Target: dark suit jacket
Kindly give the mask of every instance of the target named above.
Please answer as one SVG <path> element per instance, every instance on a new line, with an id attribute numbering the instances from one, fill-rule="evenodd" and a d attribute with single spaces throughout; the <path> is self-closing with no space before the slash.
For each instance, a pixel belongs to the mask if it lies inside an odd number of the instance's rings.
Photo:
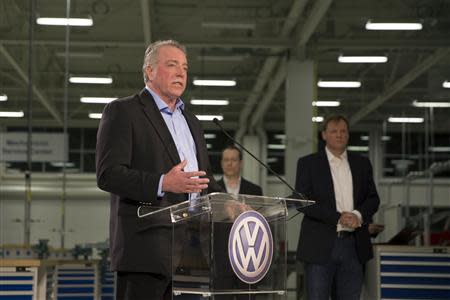
<path id="1" fill-rule="evenodd" d="M 261 187 L 251 182 L 246 180 L 242 177 L 241 176 L 241 181 L 240 185 L 239 194 L 262 196 L 263 195 Z M 222 187 L 225 192 L 226 190 L 225 184 L 223 178 L 216 182 Z"/>
<path id="2" fill-rule="evenodd" d="M 150 217 L 144 218 L 137 218 L 137 209 L 142 203 L 156 208 L 169 206 L 187 200 L 187 194 L 166 193 L 162 199 L 157 198 L 158 183 L 162 174 L 166 173 L 180 161 L 176 146 L 159 110 L 150 94 L 144 89 L 138 94 L 113 101 L 104 108 L 97 135 L 96 158 L 97 183 L 100 189 L 111 192 L 110 228 L 110 241 L 111 269 L 117 271 L 149 272 L 167 275 L 171 274 L 171 225 L 168 213 L 157 218 Z M 183 112 L 196 145 L 198 165 L 200 170 L 206 170 L 210 179 L 211 191 L 220 190 L 211 173 L 206 145 L 203 136 L 203 131 L 197 118 L 187 111 Z"/>
<path id="3" fill-rule="evenodd" d="M 331 171 L 325 150 L 302 158 L 298 160 L 296 180 L 296 190 L 313 200 L 318 201 L 314 205 L 301 209 L 304 213 L 297 252 L 297 258 L 302 261 L 312 263 L 324 263 L 329 262 L 334 242 L 336 238 L 336 226 L 341 215 L 337 210 Z M 354 208 L 360 212 L 364 221 L 363 226 L 355 230 L 356 245 L 358 257 L 362 264 L 373 256 L 368 227 L 368 223 L 379 207 L 379 199 L 373 179 L 372 168 L 369 159 L 347 151 L 349 165 L 352 172 Z"/>

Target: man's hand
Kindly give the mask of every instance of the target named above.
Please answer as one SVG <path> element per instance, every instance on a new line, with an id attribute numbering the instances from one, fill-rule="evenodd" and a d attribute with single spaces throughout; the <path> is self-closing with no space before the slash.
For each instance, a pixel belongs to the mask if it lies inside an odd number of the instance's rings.
<path id="1" fill-rule="evenodd" d="M 359 219 L 356 214 L 349 212 L 342 212 L 339 221 L 340 224 L 346 227 L 348 227 L 354 229 L 361 227 L 361 223 Z"/>
<path id="2" fill-rule="evenodd" d="M 208 188 L 209 178 L 198 178 L 198 177 L 207 175 L 205 171 L 186 172 L 182 171 L 187 164 L 187 161 L 185 160 L 179 164 L 173 167 L 169 172 L 165 174 L 162 184 L 162 192 L 185 193 L 200 193 L 204 189 Z"/>

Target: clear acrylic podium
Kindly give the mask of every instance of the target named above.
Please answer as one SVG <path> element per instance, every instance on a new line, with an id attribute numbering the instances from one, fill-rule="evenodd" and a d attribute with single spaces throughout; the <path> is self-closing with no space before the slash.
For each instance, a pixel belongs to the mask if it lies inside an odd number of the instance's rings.
<path id="1" fill-rule="evenodd" d="M 234 195 L 223 193 L 213 193 L 195 199 L 157 210 L 150 207 L 140 207 L 138 211 L 139 217 L 150 218 L 169 213 L 172 224 L 172 279 L 173 299 L 286 299 L 287 256 L 287 246 L 286 223 L 288 211 L 287 204 L 300 208 L 314 203 L 314 201 L 282 198 L 245 195 Z"/>

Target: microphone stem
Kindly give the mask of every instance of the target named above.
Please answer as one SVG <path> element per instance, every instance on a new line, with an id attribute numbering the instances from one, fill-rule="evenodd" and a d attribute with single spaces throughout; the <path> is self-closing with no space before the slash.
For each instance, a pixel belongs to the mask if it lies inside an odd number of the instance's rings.
<path id="1" fill-rule="evenodd" d="M 272 174 L 275 176 L 289 188 L 292 192 L 300 197 L 300 199 L 306 199 L 303 194 L 297 191 L 288 183 L 277 173 L 270 168 L 270 167 L 260 160 L 248 150 L 241 144 L 232 137 L 231 136 L 221 125 L 217 119 L 214 119 L 213 121 L 229 139 L 239 146 L 247 153 L 262 165 Z"/>

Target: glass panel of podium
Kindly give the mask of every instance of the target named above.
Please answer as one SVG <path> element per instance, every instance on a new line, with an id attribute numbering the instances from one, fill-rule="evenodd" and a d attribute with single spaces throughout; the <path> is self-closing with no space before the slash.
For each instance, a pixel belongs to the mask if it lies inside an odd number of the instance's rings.
<path id="1" fill-rule="evenodd" d="M 244 195 L 235 195 L 223 193 L 213 193 L 161 209 L 147 212 L 143 209 L 139 212 L 140 217 L 151 218 L 169 211 L 172 224 L 172 279 L 173 299 L 203 299 L 207 298 L 220 299 L 286 299 L 287 244 L 286 223 L 288 213 L 287 204 L 300 208 L 313 204 L 315 201 L 271 197 Z"/>

